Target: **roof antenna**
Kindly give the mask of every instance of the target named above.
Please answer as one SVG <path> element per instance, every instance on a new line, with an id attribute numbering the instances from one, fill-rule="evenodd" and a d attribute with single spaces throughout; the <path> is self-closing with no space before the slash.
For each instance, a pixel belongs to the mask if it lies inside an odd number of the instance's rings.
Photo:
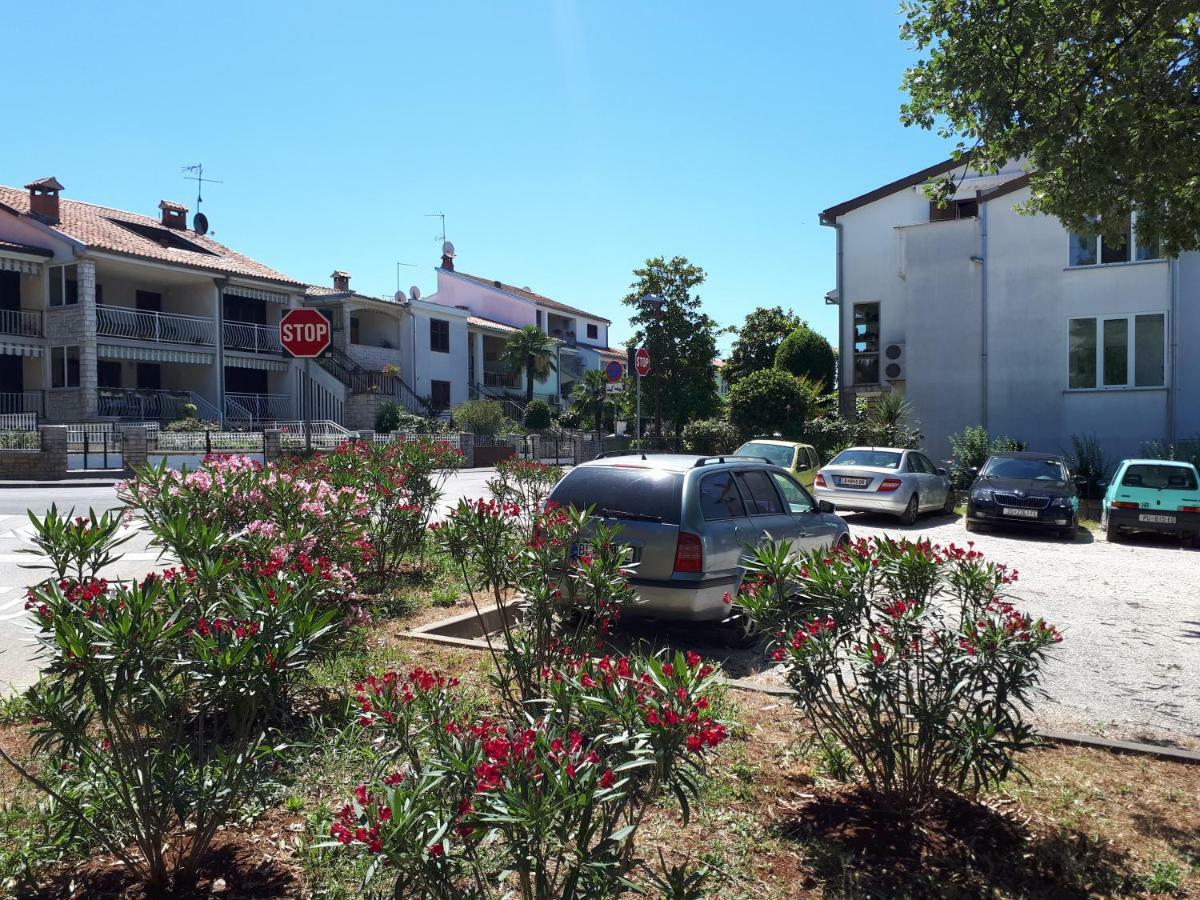
<path id="1" fill-rule="evenodd" d="M 193 228 L 195 232 L 202 235 L 208 233 L 208 224 L 207 217 L 201 212 L 202 196 L 202 187 L 205 182 L 220 184 L 224 181 L 203 177 L 203 163 L 182 167 L 181 172 L 194 174 L 184 174 L 185 179 L 197 181 L 197 197 Z"/>
<path id="2" fill-rule="evenodd" d="M 425 217 L 432 217 L 439 218 L 441 222 L 441 232 L 440 236 L 435 236 L 435 240 L 444 242 L 448 239 L 446 238 L 445 219 L 446 217 L 444 213 L 438 213 L 434 214 L 425 214 Z"/>
<path id="3" fill-rule="evenodd" d="M 409 267 L 417 267 L 418 264 L 414 264 L 398 261 L 396 263 L 396 275 L 397 293 L 400 293 L 401 289 L 400 287 L 401 281 L 401 274 L 400 270 L 402 266 Z"/>

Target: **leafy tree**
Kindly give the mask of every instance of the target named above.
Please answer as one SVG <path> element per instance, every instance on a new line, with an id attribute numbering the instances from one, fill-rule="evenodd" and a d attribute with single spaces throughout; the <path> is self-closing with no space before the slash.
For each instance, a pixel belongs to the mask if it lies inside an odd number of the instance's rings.
<path id="1" fill-rule="evenodd" d="M 636 327 L 634 343 L 648 349 L 652 362 L 652 372 L 643 380 L 653 414 L 655 433 L 661 435 L 663 419 L 671 422 L 676 434 L 689 420 L 711 415 L 718 401 L 713 366 L 717 353 L 717 337 L 723 331 L 712 318 L 701 311 L 701 297 L 692 291 L 705 281 L 705 271 L 681 256 L 667 260 L 663 257 L 647 259 L 644 266 L 634 270 L 635 280 L 623 302 L 635 309 L 630 321 Z M 659 295 L 666 301 L 659 307 L 639 303 L 639 298 L 649 294 Z"/>
<path id="2" fill-rule="evenodd" d="M 730 418 L 733 425 L 747 438 L 778 433 L 786 437 L 799 435 L 803 432 L 806 418 L 819 392 L 818 386 L 778 369 L 765 369 L 748 375 L 732 387 L 729 394 Z"/>
<path id="3" fill-rule="evenodd" d="M 1027 158 L 1033 196 L 1024 211 L 1054 215 L 1073 232 L 1101 231 L 1115 238 L 1131 208 L 1139 213 L 1139 243 L 1160 246 L 1168 255 L 1200 248 L 1200 58 L 1200 10 L 1194 0 L 1014 0 L 904 0 L 901 33 L 924 58 L 906 71 L 903 82 L 910 101 L 902 106 L 902 121 L 958 138 L 957 149 L 970 164 L 986 172 L 1009 160 Z M 944 180 L 938 194 L 944 198 L 952 187 Z"/>
<path id="4" fill-rule="evenodd" d="M 775 367 L 797 376 L 807 378 L 822 385 L 824 390 L 832 390 L 835 384 L 836 372 L 836 356 L 828 340 L 805 324 L 801 324 L 786 337 L 779 346 L 774 361 Z"/>
<path id="5" fill-rule="evenodd" d="M 526 403 L 532 401 L 535 380 L 543 380 L 556 370 L 556 342 L 535 325 L 527 325 L 509 336 L 500 359 L 504 367 L 514 372 L 524 372 L 526 380 Z"/>
<path id="6" fill-rule="evenodd" d="M 593 418 L 596 433 L 602 432 L 605 403 L 607 399 L 607 379 L 603 371 L 591 369 L 586 371 L 581 379 L 575 383 L 571 396 L 573 408 L 578 408 L 581 417 L 585 418 L 589 416 Z"/>
<path id="7" fill-rule="evenodd" d="M 461 427 L 477 435 L 494 436 L 505 425 L 504 405 L 497 400 L 467 400 L 453 411 L 453 420 Z"/>
<path id="8" fill-rule="evenodd" d="M 544 400 L 530 400 L 526 406 L 524 416 L 524 426 L 531 430 L 543 430 L 549 428 L 551 424 L 551 412 L 548 404 Z"/>
<path id="9" fill-rule="evenodd" d="M 689 452 L 701 454 L 732 453 L 740 443 L 740 435 L 729 421 L 719 418 L 693 420 L 683 429 L 683 436 L 686 448 Z"/>
<path id="10" fill-rule="evenodd" d="M 770 368 L 776 364 L 776 354 L 780 345 L 787 336 L 804 324 L 797 315 L 778 306 L 756 308 L 749 313 L 740 329 L 724 368 L 724 375 L 731 385 L 752 372 Z"/>

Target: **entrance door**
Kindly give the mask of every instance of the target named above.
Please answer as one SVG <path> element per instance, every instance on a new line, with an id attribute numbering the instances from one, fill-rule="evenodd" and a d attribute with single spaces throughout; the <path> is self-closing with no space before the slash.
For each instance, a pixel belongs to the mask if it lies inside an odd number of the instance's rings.
<path id="1" fill-rule="evenodd" d="M 0 271 L 0 310 L 17 311 L 21 309 L 21 273 L 9 271 Z"/>

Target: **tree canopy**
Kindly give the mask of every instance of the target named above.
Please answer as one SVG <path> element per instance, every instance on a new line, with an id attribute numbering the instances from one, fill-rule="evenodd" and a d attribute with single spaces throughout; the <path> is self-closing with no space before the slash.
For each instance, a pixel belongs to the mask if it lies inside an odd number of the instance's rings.
<path id="1" fill-rule="evenodd" d="M 526 381 L 526 402 L 532 401 L 535 379 L 543 380 L 556 370 L 556 342 L 535 325 L 527 325 L 510 335 L 503 350 L 501 361 L 504 366 L 511 371 L 524 373 Z"/>
<path id="2" fill-rule="evenodd" d="M 744 437 L 768 436 L 777 433 L 785 437 L 797 437 L 803 433 L 805 422 L 815 399 L 816 386 L 779 369 L 767 369 L 749 374 L 730 389 L 729 398 L 730 421 Z"/>
<path id="3" fill-rule="evenodd" d="M 804 323 L 797 315 L 778 306 L 756 308 L 747 315 L 744 323 L 737 331 L 737 335 L 724 368 L 725 377 L 731 385 L 752 372 L 770 368 L 775 365 L 776 353 L 783 340 Z"/>
<path id="4" fill-rule="evenodd" d="M 906 71 L 903 83 L 910 100 L 901 109 L 901 120 L 954 138 L 963 160 L 986 172 L 1009 160 L 1026 159 L 1033 197 L 1023 210 L 1057 216 L 1072 232 L 1100 231 L 1117 238 L 1131 209 L 1138 214 L 1138 243 L 1159 247 L 1168 255 L 1200 248 L 1200 7 L 1192 0 L 904 0 L 901 33 L 925 57 Z M 943 179 L 939 196 L 946 197 L 953 186 Z"/>
<path id="5" fill-rule="evenodd" d="M 821 384 L 824 390 L 833 390 L 836 383 L 836 356 L 828 340 L 804 324 L 802 324 L 785 338 L 778 348 L 774 361 L 775 367 L 793 375 L 806 378 L 815 383 Z"/>

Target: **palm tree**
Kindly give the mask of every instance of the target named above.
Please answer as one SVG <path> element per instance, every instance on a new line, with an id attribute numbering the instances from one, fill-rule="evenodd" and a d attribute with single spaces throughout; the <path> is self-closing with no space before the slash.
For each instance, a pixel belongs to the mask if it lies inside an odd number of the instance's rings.
<path id="1" fill-rule="evenodd" d="M 512 372 L 524 372 L 526 379 L 526 402 L 533 400 L 533 390 L 535 379 L 540 380 L 547 378 L 551 372 L 556 371 L 556 342 L 544 333 L 535 325 L 528 325 L 513 333 L 508 339 L 501 358 L 502 364 Z"/>
<path id="2" fill-rule="evenodd" d="M 582 416 L 593 416 L 595 425 L 595 429 L 598 434 L 602 432 L 604 404 L 607 398 L 607 387 L 608 381 L 602 370 L 590 369 L 584 373 L 582 379 L 576 382 L 572 391 L 571 398 L 574 404 L 578 405 Z"/>

